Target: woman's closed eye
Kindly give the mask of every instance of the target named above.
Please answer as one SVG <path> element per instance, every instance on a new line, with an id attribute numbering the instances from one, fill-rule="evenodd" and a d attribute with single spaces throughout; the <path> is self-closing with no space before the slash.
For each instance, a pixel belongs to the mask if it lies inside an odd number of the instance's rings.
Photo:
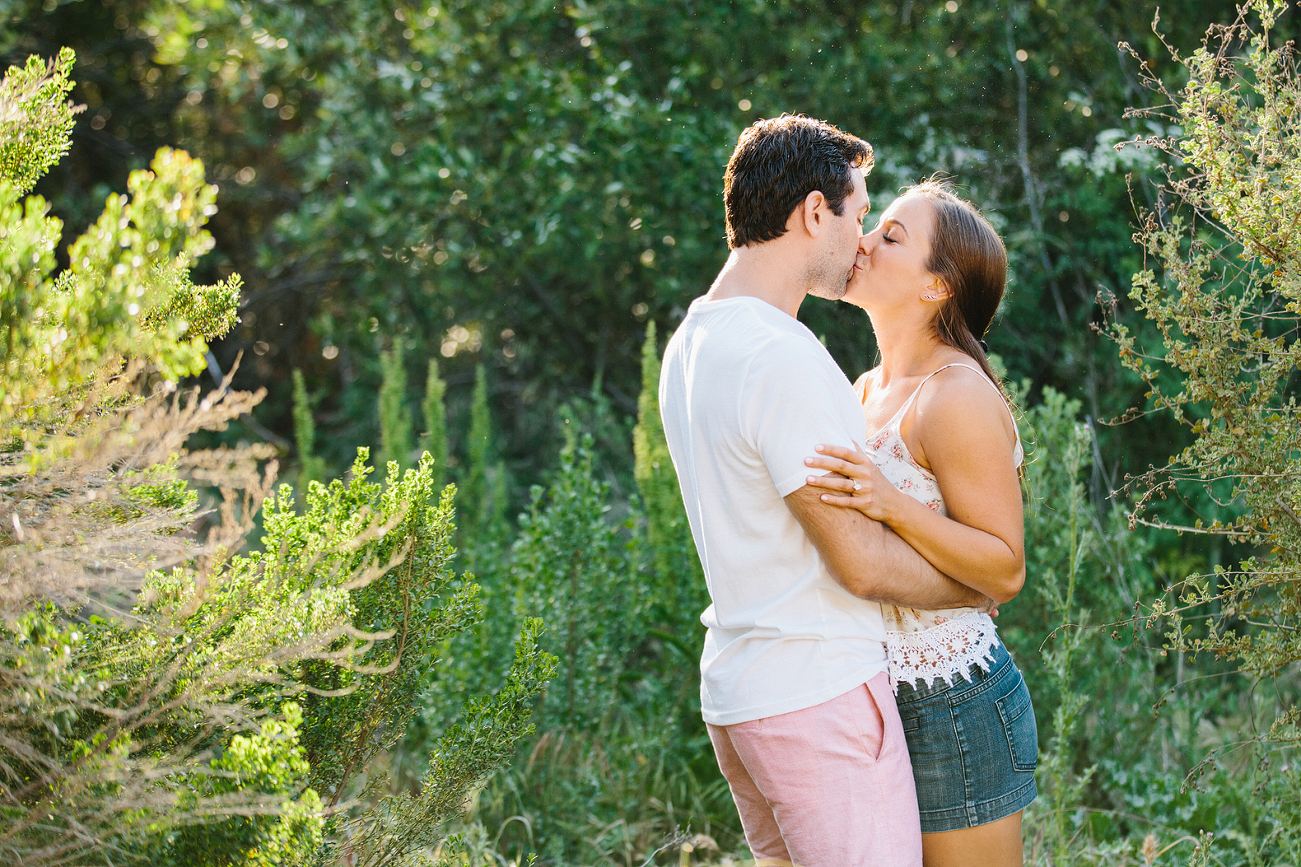
<path id="1" fill-rule="evenodd" d="M 892 237 L 887 233 L 882 235 L 882 240 L 889 244 L 893 244 L 897 243 L 897 239 Z"/>

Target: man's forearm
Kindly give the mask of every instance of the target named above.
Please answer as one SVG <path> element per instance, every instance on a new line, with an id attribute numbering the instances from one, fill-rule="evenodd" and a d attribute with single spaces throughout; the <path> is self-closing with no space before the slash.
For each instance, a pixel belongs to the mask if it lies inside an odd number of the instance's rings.
<path id="1" fill-rule="evenodd" d="M 934 609 L 985 605 L 988 600 L 985 595 L 964 585 L 940 572 L 905 542 L 887 526 L 877 524 L 881 527 L 880 542 L 881 556 L 873 562 L 862 563 L 857 574 L 842 582 L 855 594 L 875 601 L 922 609 Z"/>
<path id="2" fill-rule="evenodd" d="M 941 573 L 885 525 L 867 518 L 859 512 L 822 503 L 816 490 L 806 486 L 787 496 L 786 501 L 833 576 L 852 593 L 863 598 L 910 607 L 929 609 L 988 605 L 990 599 Z"/>

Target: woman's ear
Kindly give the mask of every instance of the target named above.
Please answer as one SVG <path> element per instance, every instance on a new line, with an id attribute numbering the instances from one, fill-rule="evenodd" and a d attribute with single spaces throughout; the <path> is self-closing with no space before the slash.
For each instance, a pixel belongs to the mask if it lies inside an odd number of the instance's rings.
<path id="1" fill-rule="evenodd" d="M 931 284 L 925 287 L 922 294 L 922 298 L 927 301 L 935 302 L 944 300 L 950 297 L 952 293 L 945 282 L 936 276 Z"/>

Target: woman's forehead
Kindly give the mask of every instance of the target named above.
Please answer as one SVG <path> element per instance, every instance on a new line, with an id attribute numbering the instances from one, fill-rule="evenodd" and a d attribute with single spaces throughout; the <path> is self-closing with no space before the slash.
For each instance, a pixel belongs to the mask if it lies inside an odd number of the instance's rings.
<path id="1" fill-rule="evenodd" d="M 882 214 L 880 220 L 881 224 L 890 220 L 902 223 L 910 230 L 916 223 L 920 229 L 922 225 L 929 226 L 931 214 L 929 203 L 925 198 L 915 193 L 907 193 L 893 200 Z"/>

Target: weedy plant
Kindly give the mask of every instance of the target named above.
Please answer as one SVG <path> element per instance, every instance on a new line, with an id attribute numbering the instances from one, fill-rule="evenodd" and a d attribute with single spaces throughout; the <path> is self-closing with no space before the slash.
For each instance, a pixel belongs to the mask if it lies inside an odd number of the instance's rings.
<path id="1" fill-rule="evenodd" d="M 1187 58 L 1175 56 L 1187 68 L 1190 83 L 1176 95 L 1152 77 L 1147 82 L 1166 97 L 1183 135 L 1145 142 L 1166 152 L 1172 159 L 1162 211 L 1143 211 L 1139 239 L 1153 268 L 1135 274 L 1132 298 L 1162 333 L 1163 353 L 1144 353 L 1123 324 L 1111 326 L 1124 363 L 1148 384 L 1153 408 L 1170 412 L 1190 433 L 1190 444 L 1164 467 L 1151 470 L 1130 483 L 1140 494 L 1132 522 L 1146 520 L 1152 502 L 1190 488 L 1220 506 L 1218 516 L 1176 528 L 1156 517 L 1155 525 L 1188 533 L 1219 535 L 1260 552 L 1231 568 L 1187 579 L 1174 599 L 1157 601 L 1147 613 L 1163 622 L 1171 647 L 1239 660 L 1246 672 L 1258 678 L 1278 678 L 1301 660 L 1301 646 L 1295 638 L 1301 606 L 1296 579 L 1301 556 L 1301 416 L 1296 405 L 1295 373 L 1301 361 L 1301 155 L 1301 120 L 1296 110 L 1301 91 L 1293 45 L 1271 46 L 1270 31 L 1287 4 L 1270 0 L 1251 0 L 1233 24 L 1213 27 L 1203 47 Z M 1298 744 L 1297 709 L 1282 711 L 1267 738 L 1282 744 Z M 1192 612 L 1213 613 L 1193 634 Z"/>
<path id="2" fill-rule="evenodd" d="M 1187 578 L 1142 609 L 1146 627 L 1160 629 L 1170 651 L 1226 661 L 1273 694 L 1272 722 L 1207 755 L 1193 770 L 1193 777 L 1247 756 L 1262 774 L 1256 783 L 1262 794 L 1296 790 L 1295 759 L 1301 736 L 1297 673 L 1301 647 L 1301 414 L 1296 403 L 1301 347 L 1301 120 L 1297 110 L 1301 95 L 1295 45 L 1274 35 L 1289 5 L 1279 0 L 1250 0 L 1232 23 L 1211 27 L 1201 48 L 1185 57 L 1170 50 L 1189 78 L 1176 94 L 1148 72 L 1147 85 L 1166 99 L 1165 106 L 1135 115 L 1161 115 L 1178 126 L 1178 135 L 1144 141 L 1170 158 L 1159 209 L 1143 210 L 1137 239 L 1146 253 L 1148 268 L 1135 275 L 1131 297 L 1161 334 L 1160 352 L 1146 352 L 1119 322 L 1110 327 L 1124 363 L 1147 383 L 1153 411 L 1169 412 L 1189 433 L 1188 444 L 1163 467 L 1151 469 L 1129 483 L 1138 496 L 1131 522 L 1226 539 L 1243 559 Z M 1251 858 L 1280 856 L 1301 846 L 1301 816 L 1293 805 L 1278 812 L 1267 835 L 1246 847 Z M 1199 498 L 1210 507 L 1192 521 L 1175 526 L 1155 508 L 1166 497 Z"/>

